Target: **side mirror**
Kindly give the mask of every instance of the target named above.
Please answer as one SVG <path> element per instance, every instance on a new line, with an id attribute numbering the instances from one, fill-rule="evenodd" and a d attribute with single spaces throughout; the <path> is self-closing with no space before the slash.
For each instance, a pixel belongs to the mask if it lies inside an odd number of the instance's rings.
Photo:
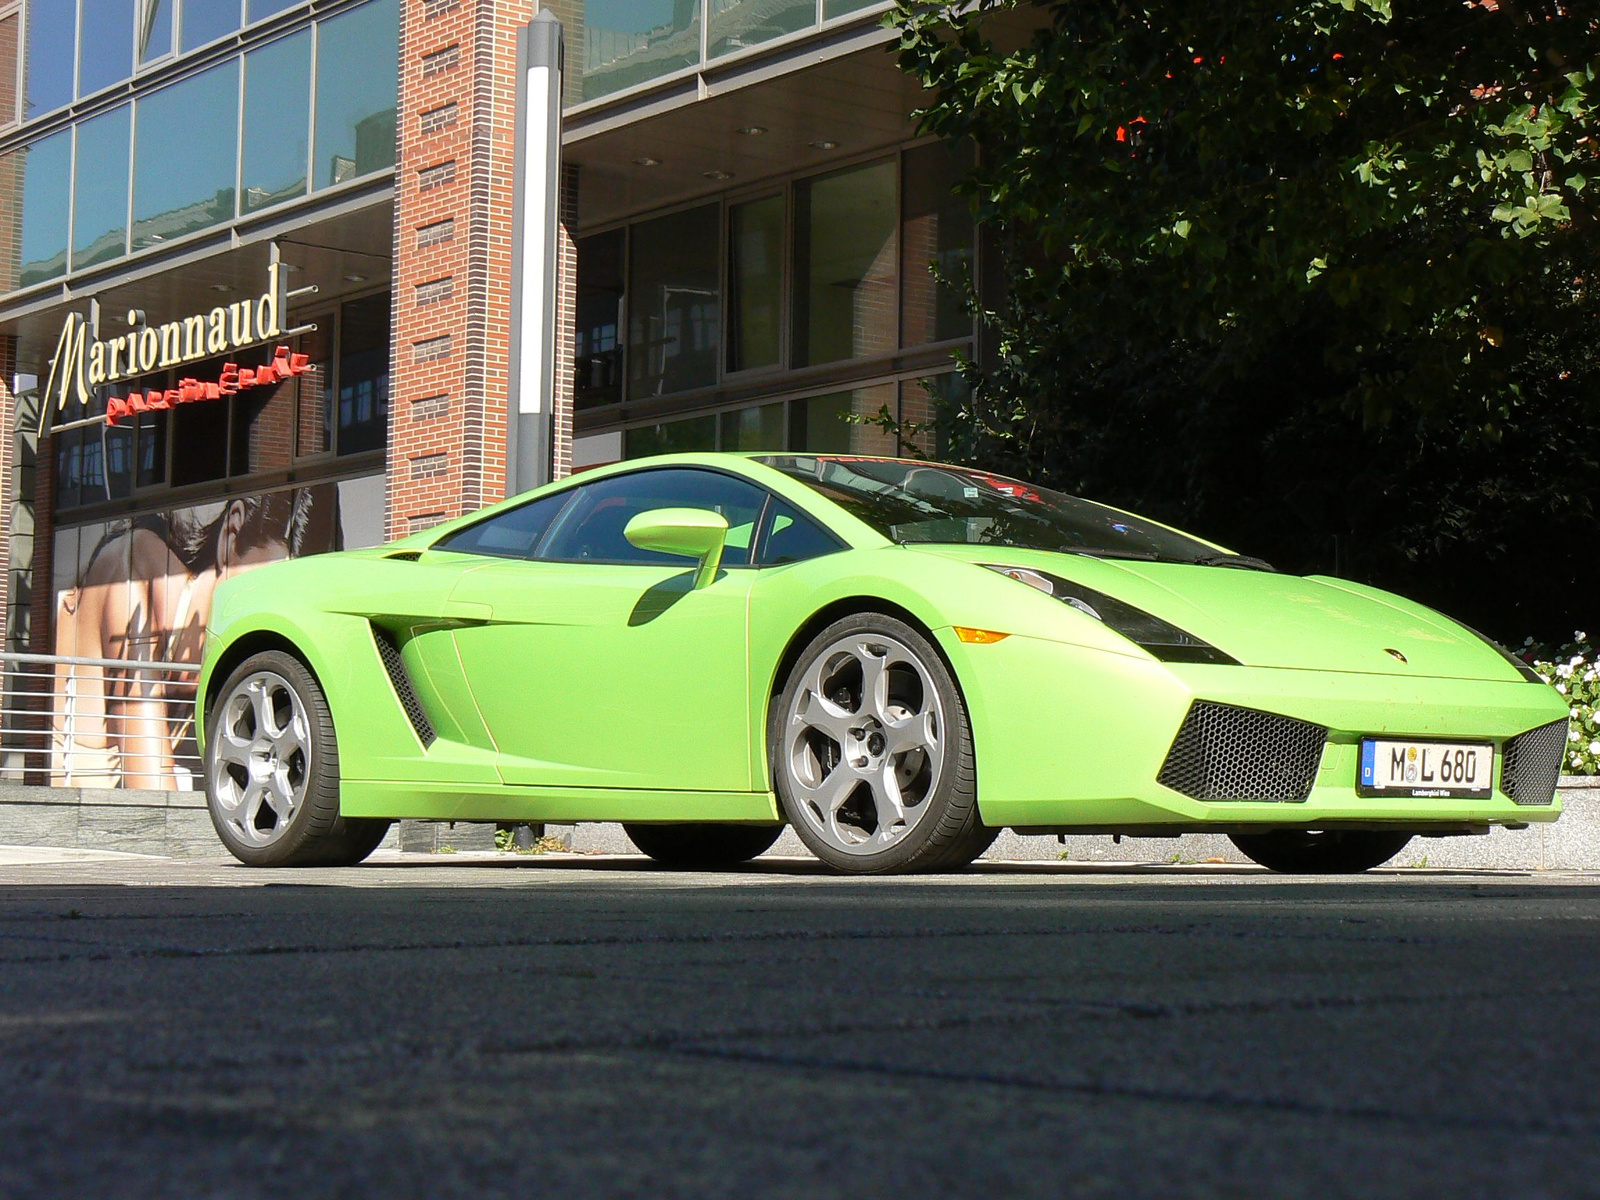
<path id="1" fill-rule="evenodd" d="M 697 589 L 707 586 L 714 580 L 719 566 L 728 529 L 726 518 L 710 510 L 690 508 L 662 508 L 639 513 L 629 520 L 623 531 L 628 542 L 639 549 L 699 559 L 699 566 L 692 586 Z"/>

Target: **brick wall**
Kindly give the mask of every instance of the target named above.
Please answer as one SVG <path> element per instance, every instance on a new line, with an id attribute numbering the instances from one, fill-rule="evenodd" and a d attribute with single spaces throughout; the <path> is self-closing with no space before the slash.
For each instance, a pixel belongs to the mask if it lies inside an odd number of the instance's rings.
<path id="1" fill-rule="evenodd" d="M 388 448 L 387 531 L 393 539 L 502 498 L 505 485 L 505 418 L 508 378 L 517 30 L 534 14 L 533 0 L 405 0 L 402 22 L 391 364 L 391 419 Z M 564 474 L 570 459 L 572 320 L 576 262 L 571 238 L 563 227 L 558 337 L 557 475 Z M 575 185 L 564 198 L 564 219 L 575 215 Z"/>

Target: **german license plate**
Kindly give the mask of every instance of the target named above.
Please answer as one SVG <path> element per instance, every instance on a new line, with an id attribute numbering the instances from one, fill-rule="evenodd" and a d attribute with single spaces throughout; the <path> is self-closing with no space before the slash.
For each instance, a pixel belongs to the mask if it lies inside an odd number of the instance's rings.
<path id="1" fill-rule="evenodd" d="M 1493 745 L 1486 743 L 1440 742 L 1399 740 L 1362 739 L 1357 792 L 1365 796 L 1395 796 L 1415 798 L 1453 798 L 1486 799 L 1492 794 Z"/>

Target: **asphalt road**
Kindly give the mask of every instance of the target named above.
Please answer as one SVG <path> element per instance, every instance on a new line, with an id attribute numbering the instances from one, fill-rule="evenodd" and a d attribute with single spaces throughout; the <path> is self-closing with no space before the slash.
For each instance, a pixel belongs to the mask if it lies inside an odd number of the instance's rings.
<path id="1" fill-rule="evenodd" d="M 13 1197 L 804 1196 L 1220 1196 L 1594 1196 L 1600 1189 L 1600 876 L 1395 871 L 1349 880 L 1284 879 L 1246 868 L 993 866 L 935 879 L 838 880 L 800 863 L 769 862 L 744 875 L 673 875 L 641 860 L 551 857 L 394 858 L 353 870 L 284 872 L 133 859 L 0 867 L 0 1196 Z"/>

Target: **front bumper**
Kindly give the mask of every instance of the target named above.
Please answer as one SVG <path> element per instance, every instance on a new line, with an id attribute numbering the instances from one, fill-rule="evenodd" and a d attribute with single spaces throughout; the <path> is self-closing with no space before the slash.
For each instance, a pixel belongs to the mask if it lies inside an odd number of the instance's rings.
<path id="1" fill-rule="evenodd" d="M 990 645 L 965 644 L 939 631 L 967 699 L 977 758 L 980 814 L 990 826 L 1111 831 L 1184 828 L 1221 831 L 1264 827 L 1397 826 L 1442 832 L 1556 820 L 1561 804 L 1517 805 L 1498 785 L 1504 745 L 1511 737 L 1567 717 L 1565 701 L 1549 687 L 1522 681 L 1465 680 L 1234 666 L 1170 664 L 1017 635 Z M 1310 792 L 1302 800 L 1200 801 L 1158 783 L 1163 763 L 1191 703 L 1206 700 L 1292 717 L 1327 727 L 1329 732 Z M 1496 791 L 1484 800 L 1361 797 L 1355 792 L 1360 738 L 1375 735 L 1496 742 Z"/>

